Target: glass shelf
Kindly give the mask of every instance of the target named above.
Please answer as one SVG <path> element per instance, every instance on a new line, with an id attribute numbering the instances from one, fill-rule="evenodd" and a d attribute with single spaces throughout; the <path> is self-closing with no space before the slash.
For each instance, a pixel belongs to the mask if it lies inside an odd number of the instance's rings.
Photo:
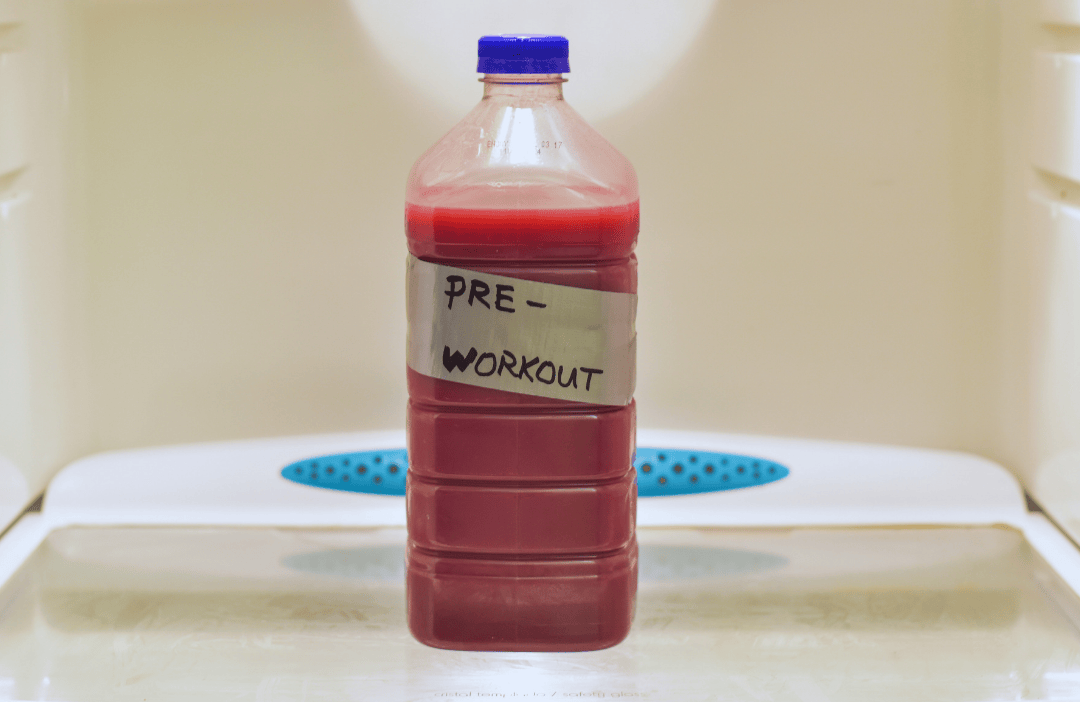
<path id="1" fill-rule="evenodd" d="M 640 588 L 634 629 L 626 642 L 605 651 L 569 654 L 449 652 L 427 648 L 412 640 L 405 627 L 402 529 L 138 528 L 66 528 L 53 533 L 0 592 L 0 700 L 339 700 L 556 699 L 739 700 L 793 702 L 917 700 L 960 701 L 1076 699 L 1080 693 L 1080 602 L 1030 548 L 1021 533 L 1007 528 L 819 528 L 777 529 L 641 528 Z"/>

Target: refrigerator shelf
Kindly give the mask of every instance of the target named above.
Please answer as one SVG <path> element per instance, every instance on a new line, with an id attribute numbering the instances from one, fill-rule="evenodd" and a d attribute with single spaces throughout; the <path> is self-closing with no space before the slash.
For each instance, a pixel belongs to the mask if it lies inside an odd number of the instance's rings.
<path id="1" fill-rule="evenodd" d="M 426 648 L 408 636 L 404 613 L 404 509 L 401 497 L 314 490 L 281 478 L 280 467 L 303 456 L 401 446 L 402 434 L 390 432 L 229 443 L 103 454 L 77 462 L 55 477 L 41 514 L 25 515 L 0 544 L 0 700 L 249 699 L 253 700 L 630 699 L 667 700 L 1056 700 L 1080 696 L 1080 553 L 1041 515 L 1027 513 L 1016 480 L 995 464 L 962 454 L 859 445 L 696 433 L 642 431 L 639 439 L 659 447 L 730 451 L 764 457 L 792 468 L 789 477 L 756 489 L 643 499 L 639 516 L 641 582 L 634 629 L 624 644 L 585 654 L 452 652 Z"/>

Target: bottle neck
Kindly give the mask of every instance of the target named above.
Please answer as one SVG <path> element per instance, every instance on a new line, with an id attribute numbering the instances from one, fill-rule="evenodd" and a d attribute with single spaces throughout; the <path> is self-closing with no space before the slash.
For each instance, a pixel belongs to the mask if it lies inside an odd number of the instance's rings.
<path id="1" fill-rule="evenodd" d="M 563 100 L 562 85 L 566 80 L 562 74 L 485 74 L 480 80 L 484 85 L 483 99 L 498 97 L 524 99 L 532 101 Z"/>

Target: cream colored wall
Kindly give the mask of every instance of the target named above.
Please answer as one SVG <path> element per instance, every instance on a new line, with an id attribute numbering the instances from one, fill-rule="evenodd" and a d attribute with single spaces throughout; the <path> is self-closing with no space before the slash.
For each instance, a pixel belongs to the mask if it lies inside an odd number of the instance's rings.
<path id="1" fill-rule="evenodd" d="M 1046 277 L 1045 251 L 1039 237 L 1031 231 L 1029 194 L 1037 176 L 1031 165 L 1030 147 L 1033 110 L 1031 81 L 1033 52 L 1040 32 L 1038 2 L 1011 1 L 1001 3 L 1001 35 L 998 62 L 1002 159 L 1000 208 L 1001 224 L 1001 250 L 1000 283 L 998 291 L 1000 333 L 1002 348 L 998 377 L 999 387 L 994 423 L 997 427 L 998 458 L 1019 474 L 1029 487 L 1037 464 L 1036 427 L 1037 388 L 1044 335 L 1041 309 L 1045 307 L 1045 295 L 1039 290 Z"/>
<path id="2" fill-rule="evenodd" d="M 642 425 L 830 437 L 994 452 L 998 207 L 997 6 L 974 0 L 763 2 L 744 0 L 718 5 L 691 50 L 663 84 L 629 109 L 597 125 L 638 165 L 643 199 L 639 398 Z M 344 2 L 90 3 L 84 6 L 87 181 L 88 303 L 95 430 L 99 448 L 286 433 L 401 426 L 404 407 L 401 194 L 409 163 L 449 125 L 441 111 L 401 89 Z"/>
<path id="3" fill-rule="evenodd" d="M 69 164 L 72 142 L 64 80 L 70 36 L 60 2 L 49 0 L 0 0 L 0 530 L 39 492 L 58 468 L 91 449 L 86 410 L 84 351 L 79 297 L 81 260 L 77 230 L 71 226 Z"/>
<path id="4" fill-rule="evenodd" d="M 1020 464 L 1027 449 L 1026 413 L 1009 400 L 1025 393 L 1023 315 L 1026 273 L 1014 273 L 1003 228 L 1014 98 L 1003 92 L 1009 16 L 1023 0 L 816 0 L 812 2 L 719 1 L 667 78 L 634 104 L 596 124 L 638 166 L 642 196 L 639 404 L 641 425 L 794 435 L 963 449 Z M 241 437 L 401 426 L 404 412 L 403 242 L 401 204 L 405 175 L 413 159 L 449 126 L 447 110 L 418 93 L 382 55 L 345 0 L 86 0 L 69 4 L 74 49 L 70 87 L 77 130 L 71 245 L 85 245 L 82 318 L 88 337 L 84 358 L 93 449 Z"/>
<path id="5" fill-rule="evenodd" d="M 996 362 L 997 204 L 996 5 L 983 2 L 821 2 L 806 3 L 729 2 L 715 15 L 692 56 L 649 101 L 605 126 L 640 168 L 643 197 L 640 402 L 643 424 L 799 435 L 965 449 L 994 454 L 992 373 Z"/>
<path id="6" fill-rule="evenodd" d="M 280 434 L 401 426 L 404 412 L 403 361 L 404 343 L 402 193 L 409 160 L 440 132 L 414 101 L 398 92 L 343 2 L 89 3 L 83 9 L 88 184 L 89 318 L 96 437 L 101 448 Z"/>

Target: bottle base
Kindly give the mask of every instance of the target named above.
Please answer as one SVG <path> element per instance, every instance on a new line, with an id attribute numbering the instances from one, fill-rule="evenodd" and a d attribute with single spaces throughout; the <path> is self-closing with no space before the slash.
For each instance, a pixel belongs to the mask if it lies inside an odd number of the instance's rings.
<path id="1" fill-rule="evenodd" d="M 633 620 L 637 583 L 637 542 L 616 553 L 591 559 L 541 560 L 493 560 L 436 556 L 410 547 L 406 581 L 409 631 L 419 642 L 436 648 L 473 651 L 560 652 L 597 650 L 614 646 L 627 637 Z"/>

